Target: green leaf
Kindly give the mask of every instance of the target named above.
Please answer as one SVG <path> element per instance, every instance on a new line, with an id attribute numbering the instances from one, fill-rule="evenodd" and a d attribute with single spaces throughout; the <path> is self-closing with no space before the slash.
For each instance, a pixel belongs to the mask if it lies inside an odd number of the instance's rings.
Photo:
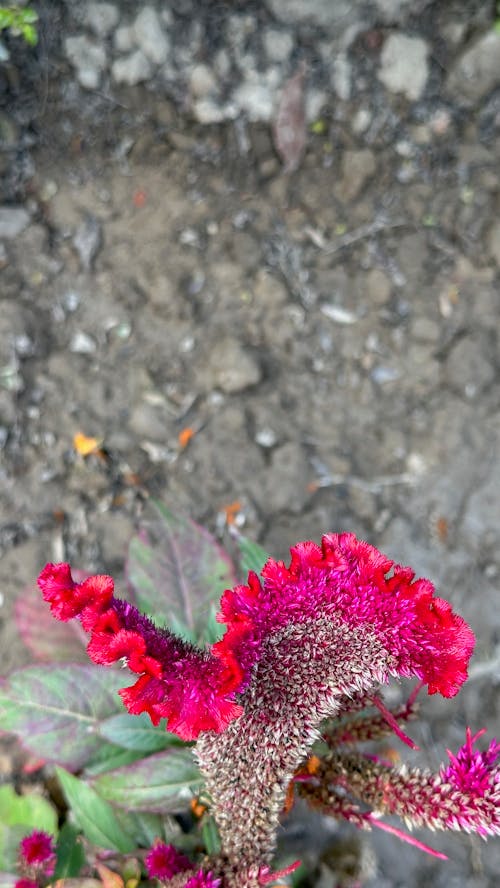
<path id="1" fill-rule="evenodd" d="M 85 856 L 83 846 L 80 837 L 80 832 L 73 824 L 66 822 L 60 832 L 56 850 L 57 858 L 54 876 L 55 880 L 68 878 L 78 876 L 85 862 Z"/>
<path id="2" fill-rule="evenodd" d="M 77 824 L 91 843 L 103 848 L 116 850 L 125 853 L 132 851 L 134 847 L 134 843 L 131 837 L 121 827 L 114 813 L 112 806 L 99 795 L 93 788 L 61 768 L 57 767 L 56 772 L 69 807 Z"/>
<path id="3" fill-rule="evenodd" d="M 17 859 L 19 841 L 35 829 L 40 829 L 57 836 L 57 814 L 53 806 L 41 796 L 32 794 L 23 796 L 18 796 L 11 786 L 5 785 L 0 788 L 0 870 L 10 870 L 15 868 Z"/>
<path id="4" fill-rule="evenodd" d="M 211 815 L 205 814 L 203 818 L 201 830 L 203 840 L 207 854 L 217 856 L 221 850 L 221 843 L 219 834 L 215 820 Z"/>
<path id="5" fill-rule="evenodd" d="M 171 817 L 145 812 L 130 812 L 116 807 L 115 813 L 119 822 L 128 835 L 132 836 L 137 847 L 150 848 L 157 837 L 167 843 L 175 843 L 181 831 L 179 826 Z"/>
<path id="6" fill-rule="evenodd" d="M 138 534 L 130 543 L 127 568 L 128 581 L 134 593 L 136 605 L 160 622 L 166 623 L 192 641 L 205 641 L 207 621 L 213 608 L 217 608 L 221 595 L 225 589 L 234 585 L 236 581 L 234 567 L 228 555 L 207 531 L 186 517 L 175 514 L 160 502 L 150 501 L 147 514 Z M 219 636 L 223 630 L 217 627 Z"/>
<path id="7" fill-rule="evenodd" d="M 133 764 L 104 774 L 92 780 L 92 785 L 105 800 L 131 811 L 147 811 L 155 813 L 172 813 L 186 810 L 194 794 L 199 791 L 202 779 L 190 749 L 172 748 L 163 752 L 152 755 Z"/>
<path id="8" fill-rule="evenodd" d="M 37 666 L 16 670 L 9 678 L 0 680 L 0 730 L 17 734 L 26 748 L 34 754 L 48 761 L 59 763 L 73 770 L 79 769 L 96 754 L 103 742 L 97 731 L 102 720 L 124 709 L 117 692 L 126 682 L 121 672 L 92 665 L 67 664 L 63 666 Z"/>
<path id="9" fill-rule="evenodd" d="M 96 754 L 86 765 L 83 771 L 84 778 L 93 777 L 111 770 L 128 765 L 143 757 L 142 751 L 127 750 L 117 745 L 104 742 Z"/>
<path id="10" fill-rule="evenodd" d="M 174 745 L 180 745 L 182 741 L 175 735 L 167 732 L 164 728 L 153 726 L 147 712 L 140 715 L 132 715 L 128 713 L 114 715 L 100 724 L 99 731 L 104 738 L 114 744 L 125 749 L 148 753 L 157 752 Z"/>
<path id="11" fill-rule="evenodd" d="M 260 576 L 263 567 L 270 556 L 260 545 L 238 534 L 236 540 L 240 554 L 240 566 L 242 574 L 246 578 L 249 571 L 253 571 Z"/>

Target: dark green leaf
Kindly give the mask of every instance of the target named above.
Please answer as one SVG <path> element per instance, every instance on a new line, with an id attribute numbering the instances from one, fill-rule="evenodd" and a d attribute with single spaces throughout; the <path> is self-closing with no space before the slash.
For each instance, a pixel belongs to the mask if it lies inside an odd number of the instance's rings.
<path id="1" fill-rule="evenodd" d="M 57 858 L 56 867 L 54 875 L 54 880 L 78 876 L 85 862 L 85 856 L 79 830 L 69 822 L 66 822 L 60 832 L 56 850 Z"/>
<path id="2" fill-rule="evenodd" d="M 138 534 L 130 543 L 127 569 L 129 583 L 133 590 L 137 606 L 151 616 L 192 640 L 204 641 L 207 621 L 213 607 L 217 608 L 222 592 L 236 583 L 234 568 L 228 555 L 208 532 L 186 517 L 175 514 L 160 502 L 150 501 L 147 515 Z"/>
<path id="3" fill-rule="evenodd" d="M 128 766 L 106 773 L 92 780 L 92 784 L 102 797 L 116 805 L 131 811 L 147 811 L 155 813 L 172 813 L 186 810 L 194 793 L 198 791 L 201 783 L 201 777 L 190 749 L 173 748 L 148 757 Z"/>
<path id="4" fill-rule="evenodd" d="M 67 664 L 63 666 L 40 666 L 21 669 L 11 674 L 9 678 L 0 681 L 0 730 L 17 734 L 27 749 L 48 761 L 56 762 L 75 770 L 83 766 L 98 750 L 103 742 L 98 732 L 100 721 L 124 709 L 117 692 L 125 683 L 123 674 L 117 671 L 92 665 Z"/>
<path id="5" fill-rule="evenodd" d="M 176 735 L 166 732 L 164 727 L 154 727 L 149 717 L 146 713 L 139 715 L 132 715 L 124 713 L 112 717 L 101 723 L 99 730 L 101 735 L 109 741 L 125 749 L 148 753 L 157 752 L 174 745 L 182 743 Z"/>
<path id="6" fill-rule="evenodd" d="M 134 841 L 121 827 L 110 804 L 102 798 L 93 788 L 58 766 L 56 772 L 68 805 L 77 824 L 91 843 L 107 849 L 112 849 L 126 853 L 132 851 L 134 847 Z"/>

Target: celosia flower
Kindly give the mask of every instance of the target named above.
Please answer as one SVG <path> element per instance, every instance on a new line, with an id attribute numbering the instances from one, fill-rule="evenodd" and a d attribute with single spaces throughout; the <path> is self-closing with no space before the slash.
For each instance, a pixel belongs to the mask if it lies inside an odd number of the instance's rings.
<path id="1" fill-rule="evenodd" d="M 229 626 L 222 640 L 214 646 L 221 656 L 233 655 L 245 673 L 247 681 L 267 639 L 290 624 L 302 624 L 330 616 L 354 632 L 367 625 L 383 643 L 392 661 L 388 672 L 401 675 L 417 675 L 428 685 L 430 694 L 438 692 L 447 697 L 455 695 L 467 676 L 467 666 L 474 644 L 473 634 L 463 619 L 453 613 L 448 603 L 435 597 L 432 584 L 426 580 L 415 580 L 412 569 L 397 566 L 369 544 L 356 540 L 354 534 L 324 535 L 321 548 L 310 541 L 292 547 L 290 567 L 270 559 L 262 570 L 263 586 L 255 574 L 250 574 L 248 586 L 240 586 L 224 594 L 218 619 Z"/>
<path id="2" fill-rule="evenodd" d="M 113 596 L 113 580 L 106 576 L 91 577 L 80 584 L 74 581 L 68 564 L 46 564 L 38 580 L 44 599 L 49 602 L 54 616 L 63 622 L 78 616 L 85 630 L 91 633 L 87 653 L 95 663 L 106 665 L 123 659 L 131 671 L 140 676 L 136 683 L 120 692 L 125 706 L 133 715 L 147 711 L 155 725 L 163 718 L 168 719 L 168 729 L 186 740 L 195 739 L 201 731 L 220 731 L 241 712 L 241 708 L 234 700 L 234 694 L 241 682 L 241 673 L 236 663 L 200 650 L 166 630 L 160 628 L 128 603 Z"/>
<path id="3" fill-rule="evenodd" d="M 215 878 L 211 872 L 205 873 L 200 870 L 191 877 L 185 884 L 185 888 L 218 888 L 221 884 L 221 878 Z"/>
<path id="4" fill-rule="evenodd" d="M 36 881 L 26 878 L 20 878 L 14 883 L 14 888 L 38 888 L 38 884 Z"/>
<path id="5" fill-rule="evenodd" d="M 329 753 L 320 760 L 315 772 L 313 781 L 299 783 L 299 792 L 313 806 L 328 814 L 344 818 L 362 827 L 378 826 L 387 829 L 387 825 L 377 820 L 382 814 L 397 814 L 411 827 L 428 827 L 434 830 L 462 830 L 483 836 L 500 834 L 500 767 L 498 763 L 500 744 L 494 739 L 484 753 L 474 748 L 474 744 L 483 731 L 474 736 L 467 728 L 466 742 L 455 756 L 449 752 L 450 764 L 436 773 L 415 768 L 395 768 L 360 753 L 338 751 Z M 355 797 L 373 808 L 371 812 L 362 812 L 348 796 Z M 396 831 L 400 838 L 408 839 L 402 832 Z"/>
<path id="6" fill-rule="evenodd" d="M 262 572 L 262 581 L 251 573 L 247 584 L 224 592 L 218 619 L 227 625 L 225 636 L 208 651 L 200 650 L 155 625 L 132 606 L 114 597 L 111 578 L 97 577 L 75 584 L 68 565 L 47 565 L 40 577 L 40 586 L 56 617 L 65 620 L 77 615 L 91 635 L 87 651 L 94 662 L 106 665 L 122 658 L 139 677 L 135 685 L 120 692 L 130 713 L 148 712 L 155 723 L 167 717 L 169 729 L 185 739 L 198 738 L 197 751 L 221 840 L 224 865 L 218 861 L 216 873 L 228 866 L 232 876 L 224 879 L 226 888 L 257 888 L 259 875 L 271 861 L 277 824 L 289 783 L 317 736 L 322 720 L 347 712 L 353 699 L 360 705 L 371 702 L 379 684 L 387 682 L 390 676 L 417 676 L 431 692 L 453 697 L 464 681 L 475 639 L 469 627 L 444 600 L 435 597 L 430 581 L 415 578 L 412 570 L 397 565 L 368 544 L 359 541 L 351 534 L 331 534 L 324 536 L 321 547 L 309 541 L 293 547 L 290 566 L 269 559 Z M 185 879 L 198 878 L 206 888 L 211 877 L 201 872 Z M 186 886 L 179 874 L 171 884 Z"/>
<path id="7" fill-rule="evenodd" d="M 34 831 L 22 839 L 19 846 L 19 864 L 21 869 L 36 872 L 37 876 L 52 876 L 55 868 L 56 859 L 53 836 L 43 831 Z"/>
<path id="8" fill-rule="evenodd" d="M 156 878 L 163 881 L 171 878 L 177 874 L 191 869 L 192 865 L 188 858 L 172 845 L 168 845 L 160 841 L 156 841 L 144 860 L 149 878 Z"/>

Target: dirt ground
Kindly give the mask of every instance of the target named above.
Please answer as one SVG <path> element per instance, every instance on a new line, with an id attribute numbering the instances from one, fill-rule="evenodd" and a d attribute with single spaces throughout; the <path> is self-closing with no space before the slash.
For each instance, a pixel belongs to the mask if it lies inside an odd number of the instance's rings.
<path id="1" fill-rule="evenodd" d="M 419 19 L 404 19 L 405 32 L 420 35 L 429 48 L 427 85 L 417 99 L 390 91 L 378 77 L 384 43 L 399 26 L 370 19 L 347 47 L 353 86 L 343 99 L 328 86 L 316 49 L 317 25 L 292 25 L 296 49 L 283 79 L 307 60 L 306 89 L 323 90 L 327 100 L 308 126 L 306 151 L 298 170 L 285 175 L 272 142 L 270 123 L 244 117 L 206 125 L 197 120 L 180 86 L 152 77 L 134 86 L 106 83 L 96 90 L 82 87 L 61 47 L 80 20 L 72 3 L 39 4 L 41 39 L 37 50 L 20 47 L 9 63 L 0 64 L 1 203 L 9 218 L 0 221 L 0 547 L 2 673 L 24 660 L 12 626 L 12 603 L 47 560 L 69 560 L 79 568 L 122 576 L 125 549 L 148 495 L 155 495 L 224 537 L 227 514 L 272 554 L 285 558 L 290 544 L 330 531 L 351 530 L 430 579 L 471 624 L 478 638 L 470 679 L 456 701 L 429 699 L 423 705 L 425 720 L 416 737 L 433 767 L 462 742 L 465 724 L 500 731 L 500 459 L 499 263 L 500 70 L 471 96 L 457 81 L 459 60 L 493 29 L 494 3 L 421 3 Z M 498 885 L 500 841 L 423 835 L 451 858 L 444 864 L 384 836 L 369 836 L 362 847 L 376 858 L 378 872 L 365 883 L 373 888 Z M 199 4 L 199 21 L 220 23 L 226 15 L 251 16 L 264 28 L 269 20 L 255 4 Z M 76 432 L 102 439 L 106 456 L 81 457 L 73 447 Z"/>

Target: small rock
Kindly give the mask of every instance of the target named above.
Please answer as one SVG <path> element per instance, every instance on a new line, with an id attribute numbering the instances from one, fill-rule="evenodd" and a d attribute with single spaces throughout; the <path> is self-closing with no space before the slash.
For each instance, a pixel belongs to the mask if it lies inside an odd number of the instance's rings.
<path id="1" fill-rule="evenodd" d="M 30 214 L 22 207 L 13 207 L 5 206 L 0 208 L 0 238 L 9 240 L 13 239 L 28 227 L 30 220 Z"/>
<path id="2" fill-rule="evenodd" d="M 278 20 L 288 25 L 292 23 L 301 24 L 312 24 L 330 31 L 337 36 L 347 30 L 357 19 L 356 5 L 350 0 L 313 0 L 306 2 L 302 0 L 267 0 L 267 6 Z"/>
<path id="3" fill-rule="evenodd" d="M 76 69 L 77 78 L 81 86 L 87 89 L 95 89 L 99 87 L 101 80 L 102 73 L 106 69 L 107 61 L 106 53 L 103 47 L 83 35 L 75 37 L 69 37 L 65 39 L 64 44 L 66 56 Z"/>
<path id="4" fill-rule="evenodd" d="M 344 200 L 349 201 L 357 197 L 370 177 L 375 173 L 376 167 L 375 155 L 368 149 L 363 149 L 358 151 L 345 151 L 343 155 L 341 167 L 343 180 L 342 185 L 342 196 Z"/>
<path id="5" fill-rule="evenodd" d="M 338 98 L 344 101 L 348 101 L 351 95 L 351 82 L 352 70 L 351 65 L 344 53 L 339 53 L 333 62 L 331 70 L 331 84 Z"/>
<path id="6" fill-rule="evenodd" d="M 491 228 L 488 234 L 487 240 L 488 250 L 491 257 L 499 268 L 500 266 L 500 222 L 496 221 Z"/>
<path id="7" fill-rule="evenodd" d="M 122 25 L 114 32 L 113 43 L 115 49 L 120 52 L 130 52 L 133 48 L 135 44 L 134 31 L 133 26 Z"/>
<path id="8" fill-rule="evenodd" d="M 409 37 L 403 34 L 391 34 L 385 42 L 381 55 L 381 67 L 377 76 L 390 92 L 401 93 L 413 101 L 418 100 L 424 92 L 429 73 L 428 60 L 429 47 L 423 39 L 416 37 Z"/>
<path id="9" fill-rule="evenodd" d="M 282 63 L 288 60 L 293 48 L 294 42 L 292 35 L 288 32 L 279 30 L 275 28 L 269 28 L 264 32 L 263 41 L 265 51 L 269 59 L 273 63 Z"/>
<path id="10" fill-rule="evenodd" d="M 117 84 L 136 85 L 149 79 L 152 73 L 152 69 L 149 61 L 140 49 L 123 58 L 115 60 L 112 66 L 112 76 Z"/>
<path id="11" fill-rule="evenodd" d="M 459 340 L 451 350 L 446 361 L 446 373 L 449 384 L 455 387 L 468 397 L 473 397 L 478 394 L 496 378 L 495 368 L 492 362 L 488 357 L 488 351 L 483 340 L 472 336 L 468 336 Z"/>
<path id="12" fill-rule="evenodd" d="M 72 336 L 69 348 L 72 353 L 81 354 L 91 354 L 95 353 L 97 346 L 95 340 L 88 334 L 82 331 L 78 331 Z"/>
<path id="13" fill-rule="evenodd" d="M 82 270 L 86 271 L 90 271 L 93 265 L 94 260 L 102 245 L 102 229 L 101 224 L 97 218 L 91 214 L 87 214 L 85 220 L 78 228 L 73 238 L 72 242 L 80 260 Z"/>
<path id="14" fill-rule="evenodd" d="M 389 302 L 391 294 L 391 284 L 389 279 L 385 273 L 380 269 L 374 268 L 367 273 L 365 279 L 366 293 L 369 303 L 378 307 L 385 305 Z"/>
<path id="15" fill-rule="evenodd" d="M 385 22 L 390 23 L 400 21 L 403 14 L 411 9 L 412 5 L 414 5 L 414 0 L 375 0 L 378 10 L 384 19 Z"/>
<path id="16" fill-rule="evenodd" d="M 209 386 L 220 388 L 224 393 L 231 394 L 240 392 L 253 385 L 257 384 L 261 378 L 261 369 L 253 357 L 238 340 L 227 337 L 217 343 L 209 358 L 207 367 L 203 369 L 203 377 L 208 379 Z"/>
<path id="17" fill-rule="evenodd" d="M 139 47 L 147 58 L 155 64 L 160 65 L 164 64 L 167 60 L 170 49 L 170 43 L 166 35 L 163 30 L 161 22 L 156 10 L 151 7 L 144 7 L 136 18 L 133 26 L 135 38 Z"/>
<path id="18" fill-rule="evenodd" d="M 260 446 L 266 449 L 271 448 L 275 446 L 277 442 L 277 435 L 275 431 L 270 427 L 267 426 L 260 429 L 256 432 L 255 438 L 255 442 Z"/>
<path id="19" fill-rule="evenodd" d="M 211 69 L 206 64 L 197 64 L 192 68 L 189 80 L 190 90 L 192 96 L 197 99 L 202 99 L 216 92 L 218 88 L 216 79 Z"/>
<path id="20" fill-rule="evenodd" d="M 211 97 L 207 97 L 193 102 L 192 108 L 192 112 L 195 118 L 198 122 L 206 125 L 234 119 L 238 116 L 238 110 L 237 106 L 230 103 L 221 104 L 215 99 Z"/>
<path id="21" fill-rule="evenodd" d="M 490 30 L 473 45 L 457 62 L 451 70 L 446 85 L 448 90 L 460 99 L 465 99 L 472 103 L 477 102 L 500 83 L 500 33 L 494 30 Z"/>
<path id="22" fill-rule="evenodd" d="M 366 108 L 360 108 L 355 114 L 351 124 L 353 132 L 358 135 L 362 134 L 368 129 L 372 121 L 372 112 Z"/>
<path id="23" fill-rule="evenodd" d="M 94 32 L 99 37 L 106 38 L 119 21 L 119 12 L 118 7 L 113 4 L 104 2 L 92 2 L 87 5 L 85 16 L 85 22 Z"/>
<path id="24" fill-rule="evenodd" d="M 261 76 L 251 81 L 249 80 L 243 82 L 235 91 L 232 98 L 235 105 L 246 114 L 250 121 L 255 122 L 269 122 L 273 116 L 275 95 L 268 82 L 267 84 Z"/>
<path id="25" fill-rule="evenodd" d="M 307 486 L 309 471 L 306 457 L 299 443 L 289 442 L 277 448 L 272 452 L 270 466 L 255 482 L 255 495 L 262 508 L 269 514 L 276 511 L 287 510 L 298 512 L 304 508 L 304 503 L 307 493 Z"/>
<path id="26" fill-rule="evenodd" d="M 0 149 L 7 150 L 15 148 L 19 139 L 19 129 L 17 124 L 11 116 L 0 110 Z"/>
<path id="27" fill-rule="evenodd" d="M 337 324 L 342 325 L 352 325 L 358 320 L 357 316 L 352 312 L 340 306 L 333 304 L 325 303 L 320 306 L 321 313 Z"/>

